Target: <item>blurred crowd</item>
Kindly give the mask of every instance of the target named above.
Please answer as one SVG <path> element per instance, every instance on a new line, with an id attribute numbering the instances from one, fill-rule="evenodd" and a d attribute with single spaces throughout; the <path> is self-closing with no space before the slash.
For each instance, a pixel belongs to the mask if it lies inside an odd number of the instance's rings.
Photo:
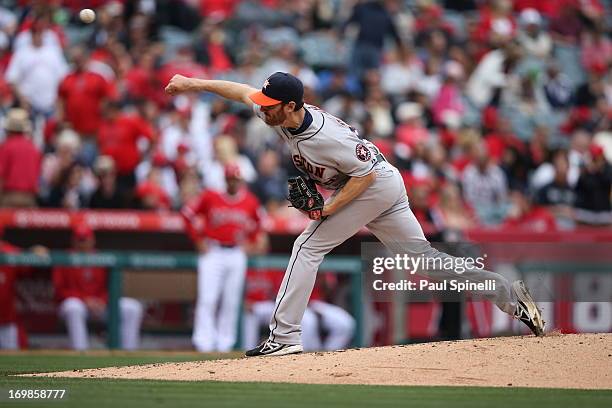
<path id="1" fill-rule="evenodd" d="M 300 217 L 286 207 L 286 178 L 296 172 L 281 140 L 246 108 L 208 95 L 169 97 L 162 90 L 173 74 L 238 81 L 260 88 L 267 76 L 276 71 L 292 72 L 305 83 L 305 102 L 322 107 L 358 129 L 362 137 L 374 142 L 388 159 L 402 171 L 416 216 L 428 231 L 460 231 L 482 225 L 543 231 L 612 224 L 611 194 L 612 174 L 612 43 L 610 39 L 610 9 L 604 0 L 161 0 L 33 1 L 3 0 L 0 11 L 0 207 L 109 208 L 134 208 L 164 211 L 177 209 L 197 196 L 202 188 L 225 189 L 223 166 L 234 162 L 272 217 Z M 96 22 L 87 25 L 78 20 L 78 12 L 85 2 L 96 10 Z"/>

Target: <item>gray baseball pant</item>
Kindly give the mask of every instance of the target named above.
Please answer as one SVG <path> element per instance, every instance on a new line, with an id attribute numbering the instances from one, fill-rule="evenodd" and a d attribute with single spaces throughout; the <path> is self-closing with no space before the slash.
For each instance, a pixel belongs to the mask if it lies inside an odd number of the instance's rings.
<path id="1" fill-rule="evenodd" d="M 374 167 L 378 177 L 363 193 L 336 213 L 322 221 L 312 221 L 294 243 L 292 253 L 280 288 L 276 298 L 275 307 L 270 323 L 270 340 L 285 344 L 300 344 L 300 324 L 315 282 L 316 274 L 324 256 L 337 246 L 352 236 L 365 226 L 386 246 L 392 251 L 396 249 L 414 256 L 422 254 L 428 258 L 451 256 L 432 247 L 426 239 L 421 227 L 410 208 L 403 180 L 397 169 L 385 161 Z M 506 313 L 512 314 L 516 306 L 512 300 L 509 281 L 499 274 L 481 269 L 471 269 L 460 275 L 451 270 L 429 270 L 422 274 L 435 280 L 444 280 L 452 277 L 458 281 L 482 282 L 494 279 L 496 291 L 484 295 Z"/>

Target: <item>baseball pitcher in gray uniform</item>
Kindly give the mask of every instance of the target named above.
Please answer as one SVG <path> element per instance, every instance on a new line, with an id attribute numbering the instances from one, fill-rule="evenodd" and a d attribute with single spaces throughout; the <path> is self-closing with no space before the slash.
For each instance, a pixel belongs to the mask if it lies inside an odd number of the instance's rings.
<path id="1" fill-rule="evenodd" d="M 437 250 L 430 245 L 410 208 L 406 190 L 398 169 L 388 163 L 373 144 L 360 138 L 355 129 L 338 118 L 303 101 L 303 85 L 299 79 L 287 73 L 277 72 L 270 76 L 259 91 L 247 85 L 228 81 L 196 79 L 175 75 L 166 87 L 166 92 L 173 95 L 185 92 L 211 92 L 225 98 L 250 105 L 256 114 L 282 138 L 289 146 L 294 164 L 303 173 L 321 187 L 335 191 L 325 204 L 319 217 L 311 221 L 303 233 L 296 239 L 271 317 L 269 338 L 257 347 L 246 352 L 246 356 L 266 356 L 292 354 L 302 352 L 300 323 L 305 312 L 319 266 L 325 255 L 365 226 L 391 251 L 432 258 L 451 256 Z M 446 270 L 428 270 L 422 273 L 434 280 L 454 279 L 467 282 L 495 281 L 495 290 L 485 295 L 502 310 L 522 321 L 537 335 L 543 335 L 544 327 L 540 312 L 521 280 L 511 284 L 501 275 L 481 269 L 472 269 L 460 274 Z"/>

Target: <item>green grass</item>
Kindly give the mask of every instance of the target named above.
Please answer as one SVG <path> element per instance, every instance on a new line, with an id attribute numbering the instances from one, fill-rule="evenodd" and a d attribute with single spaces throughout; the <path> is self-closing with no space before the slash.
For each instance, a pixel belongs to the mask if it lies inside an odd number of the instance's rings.
<path id="1" fill-rule="evenodd" d="M 158 363 L 203 360 L 213 358 L 219 358 L 219 355 L 209 355 L 190 353 L 150 353 L 143 352 L 129 353 L 122 352 L 114 353 L 94 354 L 85 352 L 81 354 L 75 353 L 41 354 L 16 354 L 0 355 L 0 381 L 5 380 L 7 376 L 12 374 L 59 371 L 117 366 L 137 365 Z"/>
<path id="2" fill-rule="evenodd" d="M 564 407 L 574 407 L 587 408 L 612 406 L 612 391 L 590 391 L 547 389 L 456 387 L 402 387 L 380 386 L 277 384 L 269 383 L 185 382 L 138 380 L 73 379 L 12 377 L 11 374 L 22 372 L 38 372 L 110 366 L 205 359 L 206 355 L 178 354 L 165 355 L 140 353 L 132 355 L 113 354 L 107 355 L 42 354 L 0 355 L 0 408 L 9 407 L 43 406 L 60 407 L 109 407 L 118 408 L 126 406 L 137 408 L 154 407 L 245 407 L 249 408 L 282 406 L 291 407 L 432 407 L 485 407 L 489 408 Z M 67 389 L 67 397 L 64 401 L 9 402 L 6 397 L 8 389 Z"/>

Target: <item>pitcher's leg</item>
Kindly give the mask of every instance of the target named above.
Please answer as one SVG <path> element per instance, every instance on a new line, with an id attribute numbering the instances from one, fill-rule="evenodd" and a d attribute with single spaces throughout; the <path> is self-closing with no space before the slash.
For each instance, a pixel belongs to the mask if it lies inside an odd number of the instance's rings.
<path id="1" fill-rule="evenodd" d="M 294 242 L 292 253 L 275 302 L 275 307 L 270 322 L 270 340 L 285 344 L 301 344 L 301 322 L 311 293 L 313 288 L 318 268 L 323 259 L 324 255 L 334 248 L 331 241 L 326 241 L 326 236 L 331 235 L 331 231 L 326 225 L 332 218 L 322 221 L 311 222 L 305 231 Z"/>
<path id="2" fill-rule="evenodd" d="M 394 253 L 402 253 L 414 256 L 422 256 L 427 259 L 440 258 L 444 259 L 453 257 L 432 247 L 426 239 L 418 222 L 409 207 L 407 199 L 399 202 L 391 209 L 367 225 L 371 232 Z M 460 282 L 483 282 L 488 281 L 495 282 L 495 291 L 483 293 L 484 297 L 492 301 L 502 310 L 512 315 L 516 309 L 516 305 L 512 300 L 510 284 L 506 278 L 499 274 L 482 269 L 472 268 L 460 274 L 452 270 L 443 269 L 421 271 L 419 274 L 438 280 L 455 279 Z"/>
<path id="3" fill-rule="evenodd" d="M 397 199 L 399 183 L 393 178 L 389 177 L 381 177 L 363 193 L 335 214 L 322 221 L 311 222 L 304 232 L 295 241 L 289 263 L 276 299 L 276 307 L 270 322 L 270 341 L 291 345 L 300 344 L 300 324 L 314 285 L 317 270 L 325 255 L 337 246 L 356 233 L 364 226 L 392 206 Z"/>

